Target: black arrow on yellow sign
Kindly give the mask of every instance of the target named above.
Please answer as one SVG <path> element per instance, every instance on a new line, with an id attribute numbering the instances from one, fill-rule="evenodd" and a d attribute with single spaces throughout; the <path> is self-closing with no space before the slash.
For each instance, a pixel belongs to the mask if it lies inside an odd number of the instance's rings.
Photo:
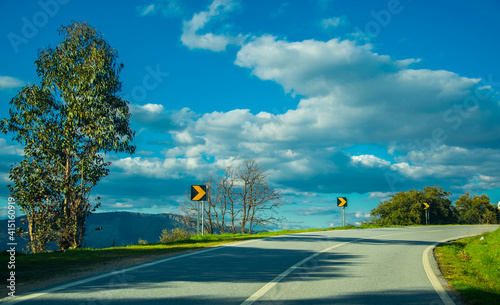
<path id="1" fill-rule="evenodd" d="M 337 206 L 342 207 L 346 207 L 347 205 L 347 198 L 345 197 L 337 197 Z"/>
<path id="2" fill-rule="evenodd" d="M 194 201 L 206 201 L 206 185 L 192 185 L 191 188 L 191 200 Z"/>

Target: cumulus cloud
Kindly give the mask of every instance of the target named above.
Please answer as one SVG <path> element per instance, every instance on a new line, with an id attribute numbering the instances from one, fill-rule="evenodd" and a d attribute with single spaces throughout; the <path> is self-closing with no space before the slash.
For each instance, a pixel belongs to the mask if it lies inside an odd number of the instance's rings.
<path id="1" fill-rule="evenodd" d="M 24 153 L 23 149 L 21 145 L 13 144 L 15 145 L 9 145 L 5 139 L 4 138 L 0 138 L 0 155 L 11 155 L 22 156 Z"/>
<path id="2" fill-rule="evenodd" d="M 465 185 L 488 188 L 496 187 L 494 178 L 499 176 L 500 126 L 497 119 L 500 115 L 497 97 L 479 79 L 461 76 L 451 71 L 422 69 L 415 68 L 420 58 L 396 59 L 376 52 L 372 44 L 362 44 L 346 39 L 288 41 L 272 35 L 255 36 L 248 40 L 249 35 L 232 35 L 211 33 L 199 34 L 212 22 L 223 17 L 235 8 L 234 2 L 227 0 L 216 0 L 205 10 L 196 14 L 183 24 L 182 43 L 191 49 L 198 48 L 215 51 L 224 51 L 228 44 L 241 45 L 234 62 L 237 66 L 248 70 L 258 79 L 272 81 L 282 86 L 285 93 L 301 96 L 298 106 L 279 114 L 265 112 L 253 113 L 248 109 L 235 109 L 231 111 L 197 114 L 187 109 L 176 112 L 166 111 L 158 105 L 150 104 L 133 107 L 133 118 L 145 126 L 169 133 L 174 146 L 163 151 L 164 158 L 133 158 L 121 160 L 116 165 L 125 171 L 147 176 L 164 178 L 181 176 L 184 171 L 192 175 L 249 158 L 255 158 L 269 170 L 273 182 L 295 191 L 368 193 L 371 199 L 383 199 L 396 190 L 439 184 L 444 186 Z M 387 155 L 381 156 L 368 153 L 349 154 L 345 150 L 360 143 L 387 147 Z M 323 27 L 342 26 L 343 18 L 336 17 L 323 20 Z"/>
<path id="3" fill-rule="evenodd" d="M 390 166 L 391 163 L 389 161 L 385 160 L 382 159 L 372 155 L 362 154 L 364 155 L 352 156 L 351 159 L 353 163 L 353 164 L 357 165 L 359 164 L 363 166 L 372 168 L 377 167 L 386 167 Z"/>
<path id="4" fill-rule="evenodd" d="M 390 195 L 394 194 L 390 192 L 370 192 L 368 197 L 363 200 L 372 200 L 385 201 L 390 199 Z"/>
<path id="5" fill-rule="evenodd" d="M 138 106 L 142 109 L 151 113 L 159 113 L 163 112 L 164 108 L 164 106 L 160 104 L 151 104 L 149 103 L 143 106 Z"/>
<path id="6" fill-rule="evenodd" d="M 144 105 L 131 104 L 130 107 L 131 117 L 132 121 L 139 124 L 145 128 L 164 133 L 175 131 L 182 129 L 194 118 L 198 116 L 198 115 L 194 113 L 188 108 L 184 108 L 180 110 L 165 110 L 163 105 L 149 103 Z"/>
<path id="7" fill-rule="evenodd" d="M 465 184 L 462 188 L 463 190 L 468 192 L 472 192 L 491 189 L 500 188 L 500 177 L 496 176 L 491 176 L 480 174 L 476 175 L 469 179 L 467 184 Z"/>
<path id="8" fill-rule="evenodd" d="M 498 114 L 500 111 L 491 98 L 484 98 L 478 92 L 479 79 L 462 77 L 452 72 L 440 70 L 411 69 L 410 65 L 419 60 L 394 60 L 387 56 L 374 53 L 370 44 L 358 46 L 354 41 L 334 39 L 326 42 L 311 40 L 296 42 L 290 42 L 268 35 L 256 38 L 244 45 L 238 53 L 235 64 L 250 69 L 255 76 L 263 80 L 269 80 L 279 83 L 286 92 L 299 94 L 304 96 L 295 111 L 289 111 L 282 116 L 282 121 L 300 118 L 304 122 L 308 122 L 308 128 L 301 131 L 316 135 L 323 139 L 332 138 L 343 142 L 354 141 L 361 143 L 375 143 L 395 141 L 408 142 L 407 139 L 422 139 L 421 142 L 436 141 L 447 141 L 458 146 L 466 145 L 471 146 L 482 145 L 488 140 L 492 145 L 500 132 L 500 127 L 490 115 L 490 111 Z M 484 114 L 489 116 L 488 122 L 484 122 Z M 465 122 L 474 128 L 465 128 Z M 440 134 L 438 140 L 434 139 L 436 133 Z"/>
<path id="9" fill-rule="evenodd" d="M 214 18 L 232 10 L 235 5 L 232 0 L 214 0 L 207 10 L 194 14 L 191 20 L 183 22 L 183 33 L 181 37 L 181 40 L 184 45 L 191 49 L 204 49 L 217 52 L 224 51 L 229 44 L 241 45 L 245 38 L 243 35 L 232 36 L 227 34 L 218 34 L 208 33 L 200 35 L 196 33 L 201 30 Z"/>
<path id="10" fill-rule="evenodd" d="M 25 85 L 25 82 L 22 81 L 16 78 L 9 76 L 1 76 L 0 74 L 0 90 L 7 89 L 9 89 L 21 87 Z"/>

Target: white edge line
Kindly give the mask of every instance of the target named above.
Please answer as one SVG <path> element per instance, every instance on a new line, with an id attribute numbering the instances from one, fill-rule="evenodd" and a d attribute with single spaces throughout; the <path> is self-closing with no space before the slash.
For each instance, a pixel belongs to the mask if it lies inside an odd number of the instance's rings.
<path id="1" fill-rule="evenodd" d="M 439 281 L 432 268 L 429 260 L 430 252 L 439 244 L 468 237 L 474 236 L 476 235 L 466 235 L 464 236 L 449 238 L 433 244 L 429 246 L 424 250 L 422 258 L 422 262 L 427 276 L 431 283 L 434 289 L 441 299 L 444 305 L 456 305 L 456 303 L 451 299 L 446 291 Z"/>
<path id="2" fill-rule="evenodd" d="M 380 235 L 361 238 L 335 245 L 315 253 L 297 263 L 286 270 L 264 286 L 248 298 L 242 303 L 239 305 L 251 305 L 271 289 L 275 286 L 284 278 L 288 275 L 294 270 L 313 258 L 323 253 L 344 245 L 355 242 L 359 240 L 377 238 L 394 235 L 406 234 L 406 232 L 399 232 L 397 233 L 393 233 Z M 444 304 L 447 305 L 457 305 L 454 303 Z M 429 250 L 425 249 L 424 253 Z M 439 242 L 434 245 L 440 244 Z"/>
<path id="3" fill-rule="evenodd" d="M 131 267 L 119 269 L 112 271 L 107 272 L 99 275 L 72 282 L 51 288 L 37 293 L 33 293 L 17 297 L 10 297 L 0 300 L 0 303 L 15 304 L 29 300 L 38 297 L 42 296 L 46 294 L 55 292 L 75 286 L 111 276 L 118 274 L 135 270 L 163 263 L 169 261 L 181 258 L 203 253 L 216 250 L 225 247 L 230 247 L 248 243 L 257 241 L 263 239 L 253 239 L 246 241 L 226 244 L 206 249 L 191 252 L 183 254 L 175 255 L 162 259 L 156 260 L 149 262 L 136 265 Z"/>

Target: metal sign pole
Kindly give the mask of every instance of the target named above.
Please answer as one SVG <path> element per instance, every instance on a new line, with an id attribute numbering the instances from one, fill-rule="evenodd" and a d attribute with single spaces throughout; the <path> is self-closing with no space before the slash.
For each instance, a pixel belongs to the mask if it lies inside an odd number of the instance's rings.
<path id="1" fill-rule="evenodd" d="M 341 213 L 342 215 L 342 227 L 346 226 L 345 225 L 345 208 L 346 207 L 342 206 L 342 211 L 341 209 L 342 213 Z"/>
<path id="2" fill-rule="evenodd" d="M 199 215 L 200 213 L 199 208 L 199 204 L 200 206 L 199 202 L 196 203 L 197 207 L 197 235 L 199 235 L 200 234 L 199 229 L 199 217 L 200 219 Z"/>
<path id="3" fill-rule="evenodd" d="M 204 211 L 205 213 L 204 209 L 204 205 L 205 201 L 202 201 L 202 235 L 204 235 Z"/>
<path id="4" fill-rule="evenodd" d="M 347 197 L 337 197 L 337 206 L 342 208 L 341 211 L 341 224 L 343 228 L 346 224 L 345 217 L 345 208 L 347 205 Z"/>

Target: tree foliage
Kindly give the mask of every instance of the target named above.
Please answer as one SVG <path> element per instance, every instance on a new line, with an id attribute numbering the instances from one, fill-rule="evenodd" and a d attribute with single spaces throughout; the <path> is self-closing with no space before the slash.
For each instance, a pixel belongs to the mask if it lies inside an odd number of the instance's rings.
<path id="1" fill-rule="evenodd" d="M 426 186 L 423 190 L 411 190 L 390 196 L 390 200 L 382 202 L 374 209 L 371 212 L 371 223 L 383 225 L 404 225 L 425 224 L 425 211 L 423 205 L 424 202 L 429 205 L 429 216 L 431 224 L 449 224 L 453 223 L 466 224 L 494 224 L 498 223 L 498 213 L 495 207 L 491 203 L 489 198 L 485 195 L 471 197 L 469 193 L 464 194 L 458 198 L 454 205 L 449 198 L 452 195 L 438 186 L 430 187 Z"/>
<path id="2" fill-rule="evenodd" d="M 123 67 L 117 60 L 117 52 L 109 46 L 100 33 L 84 22 L 75 22 L 60 28 L 59 32 L 63 39 L 55 48 L 48 47 L 39 51 L 35 62 L 37 74 L 41 81 L 40 85 L 27 85 L 11 100 L 10 117 L 2 121 L 0 127 L 3 133 L 14 132 L 13 139 L 24 146 L 24 160 L 12 167 L 9 177 L 14 183 L 8 186 L 13 196 L 27 216 L 31 247 L 34 252 L 43 251 L 48 241 L 56 241 L 61 249 L 80 247 L 85 233 L 84 219 L 98 207 L 99 203 L 92 204 L 89 199 L 90 191 L 102 178 L 108 175 L 110 162 L 105 162 L 103 154 L 111 151 L 133 153 L 136 148 L 131 144 L 134 133 L 129 126 L 130 113 L 127 102 L 120 97 L 121 85 L 119 74 Z"/>
<path id="3" fill-rule="evenodd" d="M 425 224 L 425 212 L 423 204 L 424 202 L 430 205 L 429 212 L 431 224 L 441 224 L 452 223 L 454 219 L 453 214 L 454 209 L 450 199 L 451 193 L 445 191 L 439 186 L 430 187 L 426 186 L 423 190 L 410 190 L 406 192 L 400 192 L 394 195 L 391 195 L 389 200 L 381 203 L 376 208 L 371 211 L 372 222 L 382 225 L 406 225 Z"/>
<path id="4" fill-rule="evenodd" d="M 493 204 L 491 204 L 490 200 L 486 195 L 476 196 L 471 197 L 469 193 L 465 193 L 464 195 L 460 196 L 456 202 L 455 201 L 458 222 L 462 224 L 497 224 L 498 222 L 497 210 Z"/>
<path id="5" fill-rule="evenodd" d="M 274 225 L 279 225 L 283 220 L 277 214 L 277 209 L 284 204 L 281 201 L 282 196 L 279 190 L 269 185 L 268 180 L 269 174 L 254 160 L 246 160 L 242 165 L 236 168 L 227 166 L 215 175 L 209 174 L 205 182 L 207 186 L 207 199 L 203 212 L 206 232 L 210 234 L 217 233 L 252 233 L 256 227 L 267 228 Z M 198 202 L 185 201 L 182 208 L 187 220 L 193 224 L 196 220 Z"/>

